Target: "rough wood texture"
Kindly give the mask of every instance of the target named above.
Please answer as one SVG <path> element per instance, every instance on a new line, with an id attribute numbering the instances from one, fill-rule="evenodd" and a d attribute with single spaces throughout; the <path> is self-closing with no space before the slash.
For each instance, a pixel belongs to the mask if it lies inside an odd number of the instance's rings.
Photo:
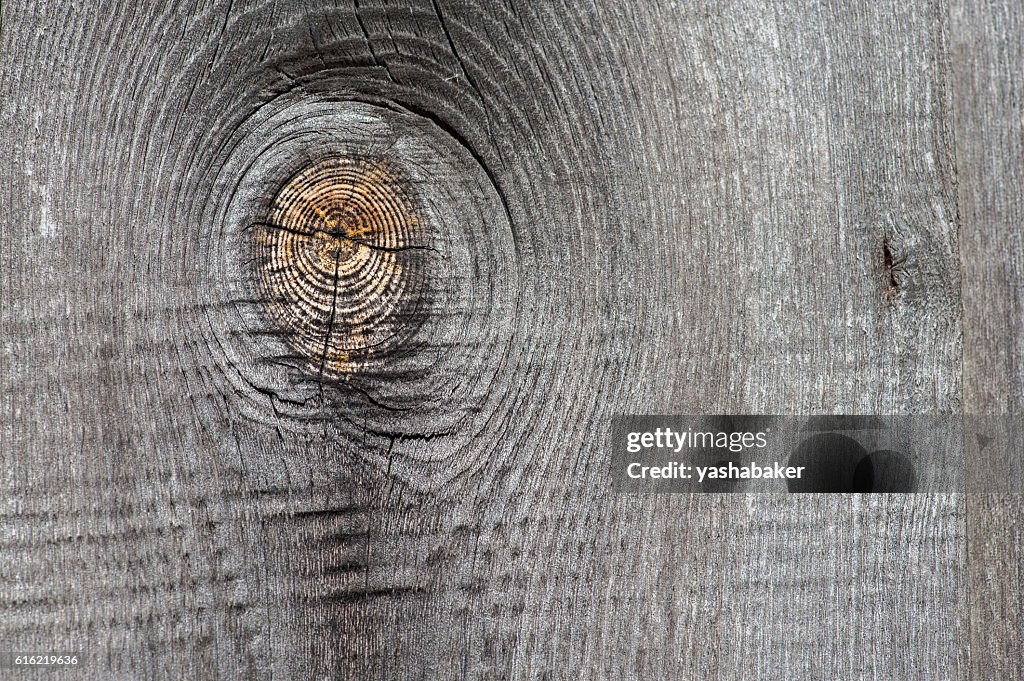
<path id="1" fill-rule="evenodd" d="M 1024 212 L 1020 189 L 1024 184 L 1024 101 L 1020 77 L 1024 64 L 1024 8 L 1014 2 L 985 3 L 955 2 L 953 11 L 956 108 L 956 132 L 963 263 L 964 391 L 965 411 L 975 414 L 1020 416 L 1024 402 L 1024 374 L 1020 371 L 1024 352 L 1024 335 L 1021 330 L 1024 313 Z M 973 678 L 1024 678 L 1024 660 L 1021 564 L 1024 556 L 1019 533 L 1024 513 L 1020 498 L 1022 463 L 1019 457 L 988 462 L 981 473 L 1004 477 L 1002 488 L 1011 494 L 973 494 L 967 498 L 970 584 L 971 668 Z M 1018 439 L 1009 452 L 1020 452 Z"/>
<path id="2" fill-rule="evenodd" d="M 955 679 L 1020 676 L 1019 548 L 998 536 L 1006 506 L 969 507 L 963 495 L 783 497 L 611 495 L 606 474 L 608 419 L 618 413 L 958 413 L 963 407 L 1020 412 L 1020 31 L 1019 9 L 888 0 L 860 8 L 836 4 L 549 2 L 153 2 L 68 4 L 4 2 L 0 50 L 0 340 L 0 547 L 0 639 L 5 649 L 80 649 L 94 656 L 80 679 L 330 678 Z M 303 169 L 335 157 L 368 159 L 400 176 L 424 222 L 415 239 L 350 244 L 354 233 L 317 235 L 326 279 L 310 337 L 301 342 L 270 313 L 258 242 L 279 191 Z M 391 332 L 360 346 L 344 372 L 325 369 L 339 309 L 363 310 L 368 298 L 340 286 L 344 247 L 414 278 L 381 294 Z M 993 616 L 1008 614 L 994 639 L 984 633 Z"/>

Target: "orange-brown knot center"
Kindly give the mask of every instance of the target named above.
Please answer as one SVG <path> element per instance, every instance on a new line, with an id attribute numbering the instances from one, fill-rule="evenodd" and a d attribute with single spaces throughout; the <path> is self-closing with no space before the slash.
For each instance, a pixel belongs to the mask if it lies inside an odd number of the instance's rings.
<path id="1" fill-rule="evenodd" d="M 387 351 L 401 335 L 404 314 L 414 300 L 420 277 L 409 247 L 414 247 L 420 221 L 413 202 L 386 163 L 362 159 L 336 158 L 309 166 L 290 179 L 275 196 L 266 220 L 258 224 L 254 232 L 258 281 L 269 311 L 289 345 L 319 374 L 337 377 L 353 373 L 361 363 Z"/>

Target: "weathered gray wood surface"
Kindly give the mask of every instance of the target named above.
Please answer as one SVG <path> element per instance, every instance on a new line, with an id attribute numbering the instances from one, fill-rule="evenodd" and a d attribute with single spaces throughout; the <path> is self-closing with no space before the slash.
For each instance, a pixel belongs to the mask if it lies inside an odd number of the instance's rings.
<path id="1" fill-rule="evenodd" d="M 956 136 L 962 252 L 964 364 L 964 404 L 969 414 L 1020 415 L 1024 398 L 1024 375 L 1021 371 L 1024 338 L 1021 329 L 1024 312 L 1024 230 L 1024 213 L 1020 187 L 1024 186 L 1024 93 L 1020 84 L 1024 63 L 1024 8 L 1018 3 L 974 3 L 963 1 L 954 4 L 952 54 L 955 68 Z M 1018 462 L 1005 468 L 1019 476 L 1005 488 L 1017 494 L 978 494 L 967 497 L 967 523 L 970 590 L 971 670 L 973 678 L 1024 678 L 1022 643 L 1021 567 L 1023 560 L 1020 526 L 1024 520 Z"/>
<path id="2" fill-rule="evenodd" d="M 640 2 L 196 2 L 4 2 L 0 46 L 0 436 L 0 648 L 80 649 L 94 656 L 79 678 L 450 678 L 983 679 L 1020 677 L 1019 547 L 1006 527 L 1022 510 L 1005 498 L 946 495 L 858 497 L 614 496 L 606 479 L 608 417 L 617 413 L 1020 413 L 1021 14 L 1009 4 L 899 2 L 811 4 Z M 334 380 L 299 357 L 264 313 L 252 269 L 251 228 L 275 190 L 317 154 L 374 154 L 401 168 L 423 205 L 425 291 L 413 333 L 350 380 Z"/>

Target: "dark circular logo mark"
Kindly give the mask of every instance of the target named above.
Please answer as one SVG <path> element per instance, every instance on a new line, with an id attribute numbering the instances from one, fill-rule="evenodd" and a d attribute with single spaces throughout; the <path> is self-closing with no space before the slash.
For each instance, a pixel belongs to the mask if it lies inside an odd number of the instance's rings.
<path id="1" fill-rule="evenodd" d="M 789 492 L 846 493 L 856 491 L 854 485 L 854 476 L 857 465 L 868 453 L 855 439 L 836 433 L 823 433 L 811 436 L 802 441 L 789 459 L 788 466 L 804 467 L 804 476 L 798 479 L 788 479 L 787 484 Z"/>
<path id="2" fill-rule="evenodd" d="M 806 469 L 803 478 L 787 480 L 789 492 L 836 493 L 888 493 L 913 492 L 916 478 L 912 462 L 905 454 L 891 450 L 876 450 L 869 453 L 855 440 L 850 437 L 836 433 L 819 433 L 804 439 L 790 457 L 788 466 L 802 466 Z"/>
<path id="3" fill-rule="evenodd" d="M 902 453 L 890 450 L 876 450 L 864 457 L 858 464 L 854 472 L 854 491 L 862 493 L 902 493 L 914 491 L 916 478 L 913 466 L 909 458 Z"/>

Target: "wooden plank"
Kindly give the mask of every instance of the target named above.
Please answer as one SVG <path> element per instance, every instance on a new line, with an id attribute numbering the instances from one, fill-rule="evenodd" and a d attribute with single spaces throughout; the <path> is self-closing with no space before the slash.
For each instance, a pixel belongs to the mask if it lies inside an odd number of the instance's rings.
<path id="1" fill-rule="evenodd" d="M 954 413 L 959 407 L 959 293 L 945 17 L 933 7 L 911 3 L 875 4 L 861 11 L 842 6 L 791 6 L 766 9 L 752 3 L 693 12 L 682 31 L 668 19 L 677 56 L 652 65 L 636 83 L 662 72 L 660 97 L 652 96 L 642 111 L 676 91 L 675 109 L 660 105 L 663 136 L 651 135 L 650 153 L 676 156 L 657 185 L 673 187 L 677 239 L 697 254 L 674 253 L 690 295 L 676 294 L 684 350 L 678 385 L 698 376 L 678 408 L 770 413 Z M 727 538 L 737 553 L 722 569 L 720 678 L 817 678 L 962 678 L 965 674 L 963 506 L 955 494 L 911 497 L 728 498 Z"/>
<path id="2" fill-rule="evenodd" d="M 933 4 L 887 2 L 860 9 L 817 5 L 468 2 L 197 2 L 179 3 L 5 3 L 0 58 L 3 242 L 0 252 L 0 453 L 5 463 L 0 634 L 8 648 L 79 648 L 97 655 L 81 678 L 555 678 L 570 670 L 587 678 L 963 678 L 966 674 L 964 507 L 958 496 L 869 497 L 612 496 L 606 474 L 608 419 L 618 413 L 950 413 L 961 408 L 961 309 L 947 15 Z M 306 222 L 267 225 L 280 205 L 319 206 L 331 192 L 392 197 L 368 203 L 366 225 L 405 214 L 375 240 Z M 297 205 L 280 198 L 289 180 L 337 156 L 374 161 L 322 193 L 314 181 Z M 305 262 L 319 263 L 308 327 L 271 312 L 281 281 L 311 281 Z M 370 281 L 390 282 L 374 292 L 344 273 L 361 262 Z M 372 309 L 394 334 L 353 320 Z"/>
<path id="3" fill-rule="evenodd" d="M 1024 215 L 1018 189 L 1024 178 L 1020 72 L 1024 66 L 1024 47 L 1020 38 L 1024 25 L 1024 14 L 1018 4 L 953 2 L 956 134 L 963 262 L 964 338 L 964 410 L 998 425 L 994 440 L 1018 444 L 1024 387 L 1019 369 L 1021 357 L 1022 286 L 1024 282 L 1024 236 L 1020 230 Z M 1024 675 L 1024 657 L 1021 652 L 1024 623 L 1020 598 L 1022 548 L 1018 528 L 1024 517 L 1019 497 L 1021 466 L 1018 447 L 1008 447 L 979 463 L 979 477 L 987 481 L 968 497 L 971 657 L 971 678 L 1015 678 Z"/>

